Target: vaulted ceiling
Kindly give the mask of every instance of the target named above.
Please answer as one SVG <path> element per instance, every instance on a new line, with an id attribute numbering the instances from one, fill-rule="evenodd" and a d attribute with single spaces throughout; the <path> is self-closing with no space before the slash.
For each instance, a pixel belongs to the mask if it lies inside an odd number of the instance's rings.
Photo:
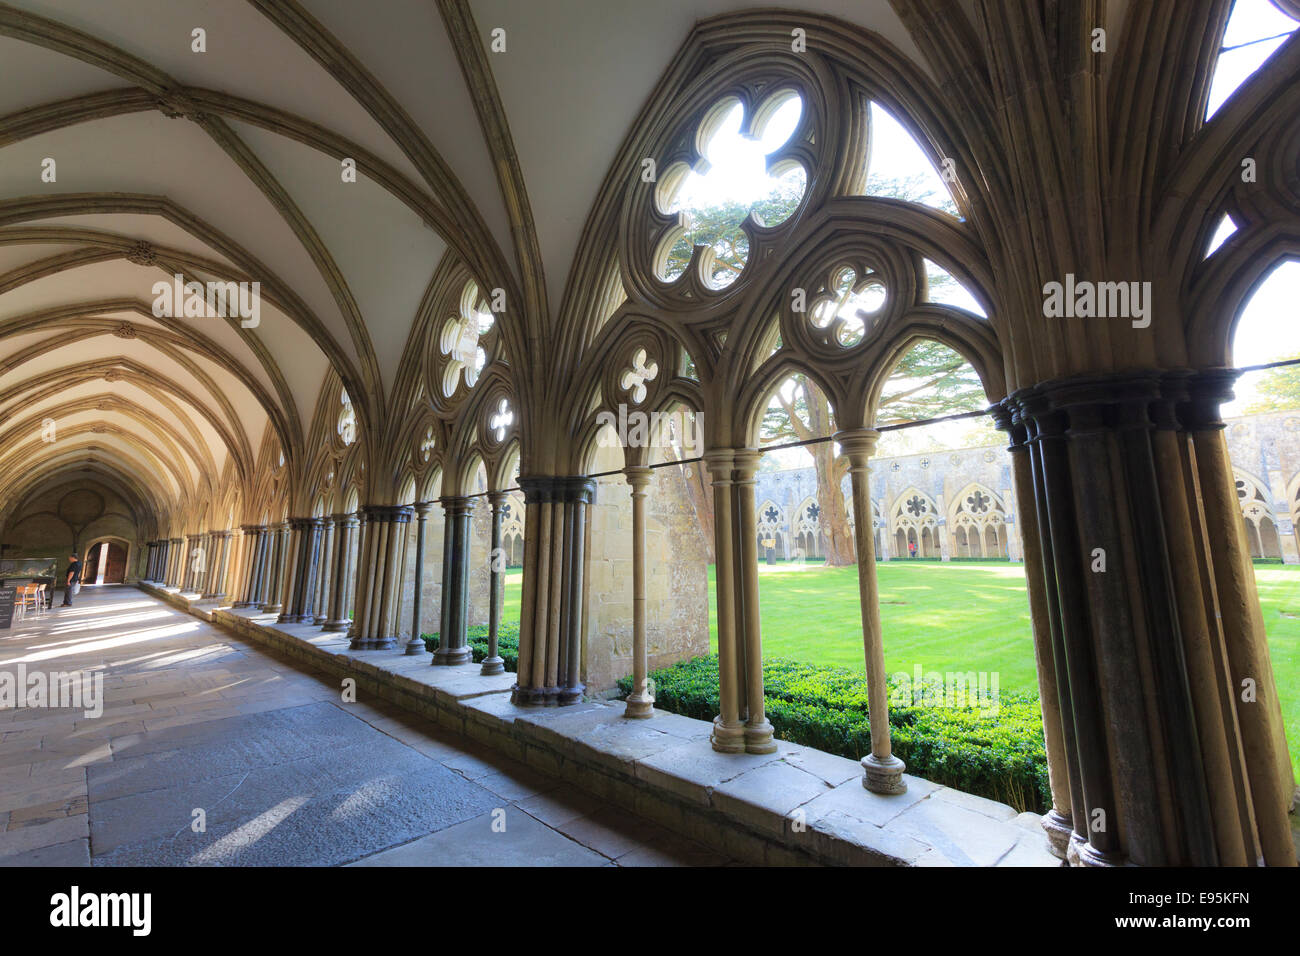
<path id="1" fill-rule="evenodd" d="M 874 31 L 927 70 L 889 0 L 470 0 L 19 0 L 0 4 L 0 519 L 31 487 L 88 469 L 128 488 L 147 508 L 203 498 L 226 475 L 246 483 L 269 434 L 291 459 L 302 454 L 317 397 L 332 368 L 352 396 L 364 429 L 382 422 L 440 262 L 453 255 L 490 288 L 505 288 L 511 301 L 502 322 L 529 323 L 525 344 L 554 326 L 583 227 L 619 145 L 695 21 L 744 8 L 779 7 L 834 16 Z M 178 274 L 191 281 L 260 281 L 262 312 L 255 328 L 232 318 L 154 317 L 154 284 Z M 56 440 L 42 440 L 42 422 L 57 422 Z M 341 173 L 347 159 L 357 163 L 355 183 Z M 204 52 L 194 50 L 194 30 L 204 31 Z M 492 48 L 496 30 L 504 30 L 504 51 Z"/>

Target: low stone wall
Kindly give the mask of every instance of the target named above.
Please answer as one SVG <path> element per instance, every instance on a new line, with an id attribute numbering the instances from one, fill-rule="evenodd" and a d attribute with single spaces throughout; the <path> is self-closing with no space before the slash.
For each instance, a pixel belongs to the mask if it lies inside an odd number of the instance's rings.
<path id="1" fill-rule="evenodd" d="M 481 677 L 478 664 L 434 668 L 426 655 L 406 656 L 399 651 L 351 651 L 345 636 L 306 625 L 276 625 L 275 616 L 252 609 L 234 609 L 141 582 L 141 590 L 313 668 L 356 681 L 358 695 L 371 694 L 419 714 L 442 727 L 473 738 L 538 769 L 746 863 L 776 865 L 990 865 L 1059 866 L 1061 862 L 1049 854 L 1039 816 L 906 775 L 907 793 L 884 797 L 864 790 L 858 762 L 782 741 L 773 755 L 717 754 L 708 743 L 711 724 L 658 710 L 650 720 L 625 720 L 622 704 L 594 700 L 563 708 L 523 708 L 509 702 L 514 674 Z"/>

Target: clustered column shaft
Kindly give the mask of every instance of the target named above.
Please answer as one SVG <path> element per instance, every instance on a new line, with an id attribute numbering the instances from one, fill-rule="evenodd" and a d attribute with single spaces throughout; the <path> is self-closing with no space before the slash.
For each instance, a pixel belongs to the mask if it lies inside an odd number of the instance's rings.
<path id="1" fill-rule="evenodd" d="M 361 562 L 357 578 L 359 591 L 356 606 L 356 616 L 351 629 L 351 648 L 356 649 L 385 649 L 395 646 L 398 634 L 398 598 L 403 580 L 407 526 L 412 514 L 411 506 L 366 506 L 362 510 L 365 519 L 361 549 Z"/>
<path id="2" fill-rule="evenodd" d="M 333 562 L 334 579 L 331 591 L 331 602 L 327 620 L 322 627 L 327 631 L 347 631 L 351 625 L 350 613 L 354 581 L 354 568 L 353 549 L 359 523 L 358 517 L 350 512 L 332 515 L 335 532 L 335 554 Z"/>
<path id="3" fill-rule="evenodd" d="M 225 585 L 227 569 L 228 554 L 233 532 L 225 530 L 211 530 L 208 535 L 211 545 L 211 552 L 208 556 L 209 574 L 205 591 L 202 595 L 203 599 L 219 600 L 225 596 Z"/>
<path id="4" fill-rule="evenodd" d="M 740 753 L 745 751 L 744 726 L 741 719 L 741 701 L 744 696 L 744 673 L 737 645 L 734 576 L 733 492 L 732 492 L 735 452 L 727 447 L 707 450 L 704 455 L 705 466 L 710 472 L 714 501 L 715 539 L 715 562 L 719 672 L 719 714 L 715 719 L 711 737 L 713 749 L 721 752 Z"/>
<path id="5" fill-rule="evenodd" d="M 439 633 L 439 646 L 433 655 L 433 665 L 455 665 L 471 661 L 471 652 L 467 642 L 470 544 L 470 532 L 473 509 L 473 499 L 449 496 L 440 499 L 445 518 L 443 545 L 443 579 Z"/>
<path id="6" fill-rule="evenodd" d="M 578 703 L 585 688 L 581 678 L 584 632 L 584 577 L 588 539 L 588 509 L 595 495 L 595 481 L 584 477 L 537 477 L 520 479 L 527 506 L 528 533 L 525 548 L 524 595 L 522 601 L 518 674 L 511 700 L 523 705 Z"/>
<path id="7" fill-rule="evenodd" d="M 1281 712 L 1267 654 L 1219 413 L 1236 373 L 1151 372 L 1050 382 L 1017 392 L 1001 403 L 1000 422 L 1029 461 L 1021 491 L 1031 494 L 1042 548 L 1030 594 L 1040 590 L 1043 608 L 1034 618 L 1040 674 L 1055 675 L 1055 694 L 1045 685 L 1042 701 L 1048 746 L 1064 752 L 1048 766 L 1069 785 L 1054 779 L 1049 834 L 1069 824 L 1066 855 L 1082 864 L 1207 865 L 1295 864 L 1287 817 L 1294 782 L 1282 738 Z M 1248 701 L 1237 695 L 1245 680 L 1257 694 Z"/>

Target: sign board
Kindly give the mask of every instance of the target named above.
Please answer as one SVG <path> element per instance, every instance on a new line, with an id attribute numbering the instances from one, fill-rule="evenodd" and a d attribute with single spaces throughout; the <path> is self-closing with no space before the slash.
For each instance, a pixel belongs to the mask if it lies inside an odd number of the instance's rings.
<path id="1" fill-rule="evenodd" d="M 0 629 L 10 629 L 12 625 L 14 608 L 17 590 L 15 586 L 0 587 Z"/>

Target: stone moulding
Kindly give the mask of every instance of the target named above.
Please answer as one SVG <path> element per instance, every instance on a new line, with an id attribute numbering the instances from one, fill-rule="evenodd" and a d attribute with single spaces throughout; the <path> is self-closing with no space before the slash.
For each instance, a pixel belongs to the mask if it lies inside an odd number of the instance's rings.
<path id="1" fill-rule="evenodd" d="M 975 866 L 1061 866 L 1048 851 L 1039 816 L 909 776 L 907 792 L 893 797 L 871 794 L 862 787 L 859 763 L 781 740 L 773 754 L 718 754 L 709 745 L 710 723 L 660 711 L 646 721 L 624 721 L 622 703 L 585 700 L 568 708 L 523 708 L 509 702 L 515 674 L 481 675 L 477 664 L 434 668 L 398 649 L 389 654 L 349 650 L 346 637 L 306 625 L 274 625 L 274 615 L 194 600 L 141 582 L 140 589 L 305 666 L 357 680 L 358 693 L 374 695 L 610 802 L 746 863 L 757 865 Z"/>

